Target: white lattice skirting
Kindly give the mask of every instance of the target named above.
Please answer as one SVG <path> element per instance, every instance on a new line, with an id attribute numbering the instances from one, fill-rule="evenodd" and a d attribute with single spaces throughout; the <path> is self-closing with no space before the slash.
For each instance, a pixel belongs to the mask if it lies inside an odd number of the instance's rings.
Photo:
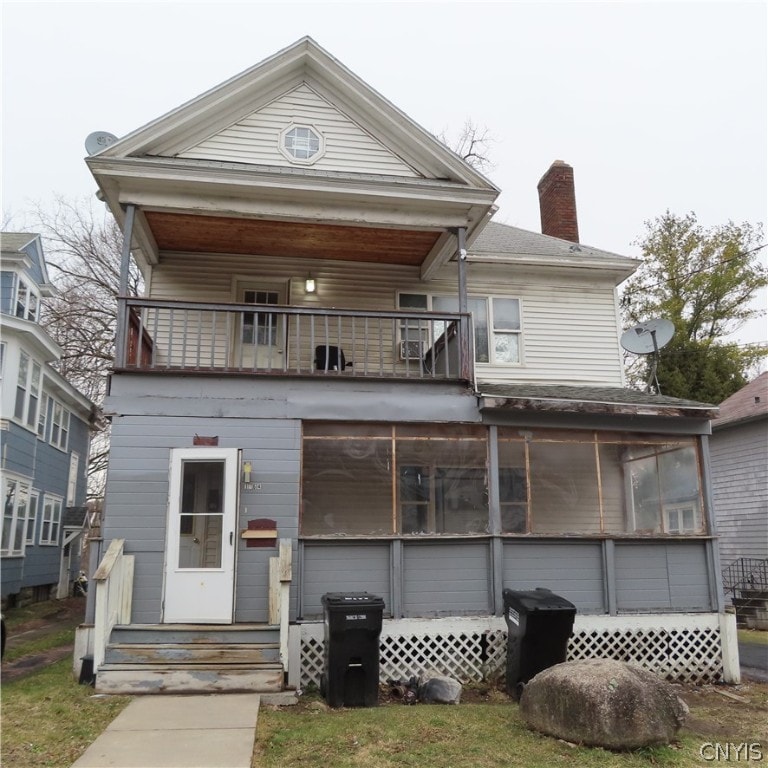
<path id="1" fill-rule="evenodd" d="M 735 622 L 730 622 L 728 616 L 715 614 L 677 614 L 671 615 L 621 616 L 576 616 L 573 634 L 569 642 L 567 659 L 610 658 L 635 663 L 671 681 L 706 683 L 721 681 L 738 683 L 738 659 L 734 671 L 723 668 L 734 665 L 729 660 L 730 650 L 725 647 L 735 644 Z M 385 620 L 380 637 L 380 680 L 406 679 L 432 669 L 464 682 L 476 682 L 494 679 L 505 672 L 507 648 L 506 620 L 497 617 L 473 618 Z M 319 685 L 324 665 L 324 629 L 322 623 L 306 623 L 292 627 L 292 631 L 300 633 L 300 683 L 302 687 L 312 684 Z"/>

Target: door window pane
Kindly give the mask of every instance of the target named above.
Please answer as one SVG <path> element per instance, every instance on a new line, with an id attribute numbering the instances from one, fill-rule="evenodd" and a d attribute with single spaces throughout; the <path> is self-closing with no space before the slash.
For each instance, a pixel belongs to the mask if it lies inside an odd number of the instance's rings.
<path id="1" fill-rule="evenodd" d="M 178 522 L 179 540 L 179 556 L 178 567 L 198 569 L 212 568 L 216 569 L 222 567 L 224 478 L 224 461 L 184 461 L 182 467 L 181 511 Z"/>

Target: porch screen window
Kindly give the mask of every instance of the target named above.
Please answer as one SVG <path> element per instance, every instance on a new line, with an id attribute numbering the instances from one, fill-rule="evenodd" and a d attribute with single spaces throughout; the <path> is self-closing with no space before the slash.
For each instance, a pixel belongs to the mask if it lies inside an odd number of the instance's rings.
<path id="1" fill-rule="evenodd" d="M 489 528 L 486 430 L 469 427 L 336 425 L 332 426 L 305 424 L 303 456 L 302 509 L 302 533 L 306 535 L 395 535 L 486 533 Z"/>
<path id="2" fill-rule="evenodd" d="M 624 433 L 610 433 L 546 430 L 517 430 L 500 426 L 498 431 L 499 489 L 502 534 L 531 533 L 545 535 L 615 533 L 658 535 L 701 535 L 707 531 L 704 520 L 697 444 L 694 439 Z"/>
<path id="3" fill-rule="evenodd" d="M 7 477 L 3 479 L 3 494 L 4 508 L 2 524 L 2 537 L 1 550 L 3 555 L 24 555 L 24 546 L 26 541 L 29 509 L 29 501 L 30 487 L 28 483 L 18 479 Z"/>
<path id="4" fill-rule="evenodd" d="M 179 522 L 179 545 L 178 568 L 221 568 L 222 562 L 223 510 L 225 466 L 224 461 L 182 461 L 181 500 Z"/>

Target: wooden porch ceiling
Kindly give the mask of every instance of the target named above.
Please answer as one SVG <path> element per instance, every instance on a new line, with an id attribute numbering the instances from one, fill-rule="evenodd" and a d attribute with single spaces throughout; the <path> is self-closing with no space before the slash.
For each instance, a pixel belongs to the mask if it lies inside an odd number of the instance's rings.
<path id="1" fill-rule="evenodd" d="M 146 211 L 144 215 L 160 251 L 248 254 L 263 254 L 272 256 L 323 259 L 420 266 L 433 249 L 442 232 L 308 223 L 184 214 L 153 211 Z"/>

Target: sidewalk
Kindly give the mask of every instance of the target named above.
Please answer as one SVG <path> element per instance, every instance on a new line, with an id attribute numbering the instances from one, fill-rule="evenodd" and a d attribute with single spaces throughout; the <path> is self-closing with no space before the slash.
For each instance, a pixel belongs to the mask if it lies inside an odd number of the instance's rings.
<path id="1" fill-rule="evenodd" d="M 71 768 L 251 768 L 260 698 L 259 694 L 212 694 L 208 695 L 149 695 L 136 698 L 128 705 L 75 763 Z"/>

